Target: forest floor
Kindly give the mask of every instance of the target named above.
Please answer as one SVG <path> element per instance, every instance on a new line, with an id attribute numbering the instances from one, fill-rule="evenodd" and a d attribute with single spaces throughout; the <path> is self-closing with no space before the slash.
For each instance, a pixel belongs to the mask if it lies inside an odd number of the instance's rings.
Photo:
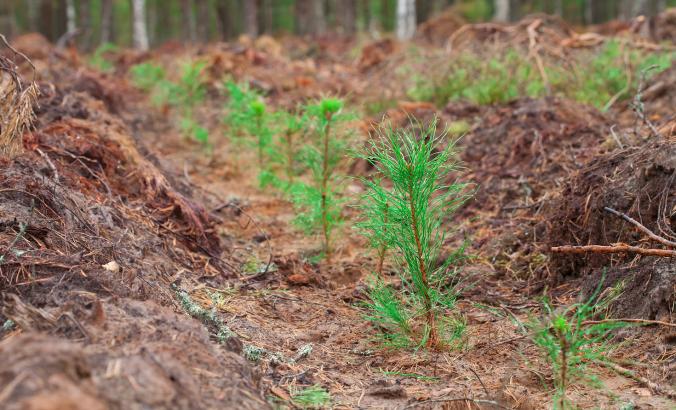
<path id="1" fill-rule="evenodd" d="M 408 101 L 404 84 L 396 81 L 395 66 L 403 66 L 411 51 L 384 40 L 364 46 L 328 38 L 317 43 L 298 39 L 246 41 L 189 48 L 172 44 L 146 55 L 120 50 L 111 58 L 112 72 L 102 73 L 89 67 L 82 55 L 30 38 L 14 42 L 37 65 L 41 91 L 35 129 L 24 137 L 24 154 L 3 162 L 0 178 L 0 230 L 4 253 L 0 263 L 1 321 L 6 324 L 0 332 L 0 407 L 10 409 L 301 408 L 296 393 L 316 384 L 330 393 L 330 408 L 549 409 L 554 392 L 550 367 L 519 325 L 542 313 L 540 299 L 546 294 L 556 308 L 586 299 L 604 278 L 603 292 L 622 281 L 623 292 L 608 310 L 610 317 L 650 320 L 652 324 L 615 331 L 612 360 L 635 375 L 631 378 L 609 368 L 593 366 L 602 388 L 579 382 L 571 387 L 568 398 L 580 408 L 664 409 L 675 408 L 676 336 L 674 329 L 676 274 L 670 259 L 636 255 L 552 255 L 550 246 L 625 243 L 647 245 L 643 235 L 602 210 L 605 205 L 630 213 L 654 231 L 668 232 L 675 217 L 676 138 L 673 113 L 676 78 L 673 66 L 651 80 L 644 97 L 651 122 L 639 121 L 626 100 L 606 112 L 565 98 L 517 96 L 491 105 L 455 101 L 443 106 Z M 412 117 L 424 122 L 435 116 L 444 124 L 463 122 L 466 133 L 458 145 L 466 169 L 463 177 L 477 184 L 477 194 L 448 225 L 448 250 L 468 239 L 473 260 L 461 268 L 460 278 L 474 284 L 463 291 L 457 305 L 467 323 L 463 346 L 445 351 L 383 349 L 375 338 L 377 331 L 364 317 L 365 280 L 376 264 L 371 252 L 353 228 L 357 210 L 347 206 L 332 261 L 314 261 L 321 242 L 293 226 L 294 207 L 280 192 L 258 187 L 254 153 L 231 143 L 222 120 L 224 75 L 266 91 L 269 106 L 283 108 L 324 95 L 342 95 L 357 113 L 358 144 L 368 139 L 368 128 L 386 118 L 396 127 Z M 210 131 L 213 147 L 208 153 L 181 134 L 177 110 L 158 108 L 127 80 L 129 66 L 151 60 L 176 71 L 174 60 L 206 60 L 207 99 L 196 115 Z M 542 35 L 565 36 L 555 23 L 530 20 L 510 26 L 499 41 L 518 42 L 542 25 Z M 344 164 L 345 176 L 368 175 L 367 164 L 354 161 Z M 222 345 L 216 335 L 223 323 L 237 335 Z M 357 197 L 362 188 L 355 179 L 347 179 L 345 191 Z M 462 42 L 484 41 L 477 28 L 473 38 L 454 38 Z M 412 54 L 437 52 L 442 47 L 428 45 Z M 385 270 L 395 281 L 397 267 L 388 262 Z"/>

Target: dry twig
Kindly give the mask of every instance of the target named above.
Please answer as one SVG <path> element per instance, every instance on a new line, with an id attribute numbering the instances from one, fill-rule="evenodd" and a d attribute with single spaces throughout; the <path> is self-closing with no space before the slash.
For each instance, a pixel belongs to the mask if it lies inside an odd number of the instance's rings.
<path id="1" fill-rule="evenodd" d="M 650 256 L 669 257 L 676 257 L 676 250 L 654 249 L 649 249 L 623 244 L 619 244 L 610 246 L 597 245 L 575 246 L 563 246 L 551 247 L 551 252 L 558 253 L 580 254 L 593 253 L 606 254 L 629 253 L 633 253 Z"/>

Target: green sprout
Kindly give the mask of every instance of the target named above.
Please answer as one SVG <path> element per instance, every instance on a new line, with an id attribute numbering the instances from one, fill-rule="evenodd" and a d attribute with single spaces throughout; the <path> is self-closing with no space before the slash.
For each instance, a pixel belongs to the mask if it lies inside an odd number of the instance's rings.
<path id="1" fill-rule="evenodd" d="M 307 117 L 286 112 L 279 113 L 280 120 L 284 125 L 284 131 L 281 135 L 280 145 L 282 148 L 282 154 L 280 157 L 287 179 L 288 186 L 294 183 L 296 171 L 296 160 L 298 153 L 296 145 L 295 137 L 305 129 L 307 125 Z"/>
<path id="2" fill-rule="evenodd" d="M 105 72 L 111 72 L 114 68 L 113 63 L 109 61 L 106 57 L 106 55 L 116 52 L 119 48 L 117 46 L 111 43 L 104 43 L 97 47 L 92 55 L 89 59 L 89 64 L 100 71 Z"/>
<path id="3" fill-rule="evenodd" d="M 150 94 L 150 98 L 153 105 L 160 107 L 166 105 L 168 100 L 170 92 L 174 86 L 170 81 L 166 79 L 166 75 L 165 71 L 161 66 L 151 63 L 142 63 L 131 67 L 130 71 L 132 82 L 136 87 Z"/>
<path id="4" fill-rule="evenodd" d="M 464 321 L 447 314 L 455 309 L 457 290 L 453 283 L 455 272 L 451 265 L 459 263 L 464 257 L 462 248 L 451 254 L 439 267 L 437 263 L 445 237 L 442 222 L 470 197 L 467 183 L 448 182 L 452 172 L 459 170 L 453 143 L 440 147 L 443 136 L 436 136 L 436 121 L 426 127 L 419 138 L 409 131 L 391 129 L 370 143 L 363 157 L 375 166 L 376 178 L 362 180 L 368 192 L 361 207 L 364 216 L 362 226 L 373 243 L 392 248 L 402 268 L 401 276 L 402 290 L 398 291 L 385 283 L 382 277 L 376 277 L 371 282 L 367 307 L 371 312 L 366 318 L 385 330 L 383 337 L 386 343 L 396 347 L 409 346 L 413 343 L 431 348 L 441 348 L 450 341 L 459 339 L 465 326 Z"/>
<path id="5" fill-rule="evenodd" d="M 600 286 L 585 303 L 576 303 L 563 309 L 553 310 L 547 299 L 543 301 L 544 316 L 538 319 L 533 319 L 525 325 L 533 342 L 542 352 L 552 369 L 556 393 L 554 399 L 554 407 L 562 410 L 574 407 L 567 398 L 566 393 L 570 385 L 579 382 L 588 382 L 594 386 L 601 385 L 597 377 L 588 369 L 590 364 L 597 363 L 609 362 L 609 352 L 615 347 L 609 342 L 612 330 L 629 326 L 627 322 L 617 321 L 596 321 L 592 323 L 588 322 L 595 314 L 605 309 L 608 303 L 605 299 L 597 299 L 600 290 Z"/>
<path id="6" fill-rule="evenodd" d="M 256 147 L 259 169 L 259 179 L 261 187 L 269 185 L 276 185 L 277 180 L 272 167 L 279 156 L 272 145 L 274 132 L 272 125 L 273 121 L 276 117 L 274 113 L 268 111 L 265 103 L 260 95 L 244 85 L 228 82 L 226 86 L 230 97 L 227 107 L 227 114 L 224 120 L 231 131 L 231 139 L 235 142 L 239 142 L 243 136 Z"/>
<path id="7" fill-rule="evenodd" d="M 320 386 L 318 385 L 314 385 L 304 389 L 292 392 L 292 399 L 294 404 L 303 409 L 321 409 L 329 407 L 331 402 L 331 398 L 330 393 Z"/>
<path id="8" fill-rule="evenodd" d="M 300 212 L 294 221 L 308 232 L 320 231 L 322 235 L 324 256 L 330 261 L 332 251 L 331 234 L 341 224 L 341 202 L 338 198 L 338 183 L 335 172 L 340 162 L 344 157 L 346 144 L 342 139 L 336 137 L 334 126 L 339 122 L 348 119 L 347 115 L 340 113 L 343 105 L 341 100 L 326 97 L 317 104 L 306 106 L 306 112 L 314 126 L 315 136 L 305 148 L 303 152 L 303 161 L 311 173 L 312 183 L 297 183 L 292 186 L 290 194 L 295 206 Z"/>

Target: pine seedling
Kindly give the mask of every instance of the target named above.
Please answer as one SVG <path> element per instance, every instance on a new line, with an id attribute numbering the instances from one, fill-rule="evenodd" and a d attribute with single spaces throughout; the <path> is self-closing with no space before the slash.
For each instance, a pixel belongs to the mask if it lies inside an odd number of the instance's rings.
<path id="1" fill-rule="evenodd" d="M 342 113 L 343 102 L 339 99 L 325 98 L 317 104 L 308 106 L 306 112 L 313 124 L 315 136 L 308 145 L 304 147 L 303 160 L 311 174 L 311 184 L 297 183 L 291 187 L 290 195 L 295 206 L 300 211 L 295 220 L 296 224 L 302 227 L 308 232 L 321 232 L 323 240 L 323 254 L 330 261 L 332 249 L 331 238 L 332 232 L 341 224 L 341 202 L 338 197 L 338 183 L 335 173 L 336 169 L 345 153 L 345 142 L 336 137 L 335 126 L 338 122 L 343 121 L 349 117 Z"/>
<path id="2" fill-rule="evenodd" d="M 331 398 L 330 393 L 320 386 L 318 385 L 314 385 L 301 390 L 292 391 L 292 400 L 295 405 L 303 409 L 324 409 L 329 407 L 331 403 Z"/>
<path id="3" fill-rule="evenodd" d="M 456 272 L 449 267 L 462 259 L 462 249 L 453 253 L 440 267 L 436 265 L 444 239 L 443 221 L 470 197 L 467 184 L 458 182 L 447 184 L 451 172 L 459 170 L 452 142 L 442 149 L 440 142 L 445 135 L 436 137 L 436 124 L 432 123 L 418 138 L 409 131 L 391 129 L 370 144 L 363 157 L 375 166 L 378 178 L 364 181 L 368 192 L 362 208 L 364 217 L 361 226 L 369 233 L 368 237 L 378 246 L 385 246 L 395 252 L 402 269 L 401 274 L 402 290 L 398 292 L 389 286 L 379 277 L 372 281 L 369 293 L 371 301 L 367 305 L 371 313 L 367 318 L 385 330 L 384 341 L 398 348 L 415 344 L 432 348 L 440 348 L 461 335 L 465 323 L 459 319 L 442 318 L 441 313 L 454 310 L 458 290 L 449 283 Z M 388 189 L 384 188 L 385 181 L 392 186 Z"/>
<path id="4" fill-rule="evenodd" d="M 253 112 L 250 109 L 252 103 L 261 99 L 260 95 L 251 89 L 245 84 L 241 85 L 231 81 L 225 83 L 229 98 L 226 108 L 226 115 L 224 119 L 225 125 L 230 129 L 233 142 L 239 143 L 242 137 L 248 136 L 250 130 Z"/>
<path id="5" fill-rule="evenodd" d="M 296 172 L 296 159 L 298 152 L 296 137 L 306 129 L 307 123 L 307 117 L 288 112 L 281 112 L 279 115 L 281 121 L 284 125 L 283 133 L 280 133 L 280 139 L 279 143 L 282 153 L 281 160 L 287 180 L 289 186 L 293 184 Z"/>
<path id="6" fill-rule="evenodd" d="M 168 101 L 170 93 L 174 86 L 166 77 L 165 71 L 161 66 L 151 63 L 142 63 L 131 67 L 130 71 L 132 82 L 136 87 L 149 94 L 151 102 L 156 106 L 160 107 L 166 105 Z"/>
<path id="7" fill-rule="evenodd" d="M 561 410 L 575 407 L 568 399 L 566 394 L 569 387 L 576 382 L 586 382 L 594 386 L 600 385 L 599 381 L 589 369 L 590 364 L 610 361 L 609 353 L 614 347 L 610 342 L 610 332 L 616 328 L 628 327 L 628 323 L 620 321 L 597 321 L 590 323 L 595 313 L 604 310 L 608 303 L 605 299 L 598 299 L 600 286 L 587 302 L 574 304 L 564 309 L 554 310 L 547 300 L 543 301 L 544 316 L 538 319 L 533 319 L 525 324 L 525 328 L 530 331 L 529 335 L 533 342 L 540 350 L 551 367 L 554 378 L 555 392 L 553 408 Z"/>

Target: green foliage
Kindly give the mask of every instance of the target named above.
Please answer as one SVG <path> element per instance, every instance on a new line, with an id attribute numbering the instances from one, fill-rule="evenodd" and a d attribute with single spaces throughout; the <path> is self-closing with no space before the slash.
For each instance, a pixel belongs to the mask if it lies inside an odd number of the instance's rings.
<path id="1" fill-rule="evenodd" d="M 586 382 L 592 385 L 601 384 L 589 369 L 590 364 L 609 360 L 608 356 L 613 347 L 610 343 L 610 332 L 615 329 L 629 326 L 626 322 L 616 321 L 598 321 L 594 323 L 585 323 L 597 313 L 607 308 L 608 298 L 597 300 L 600 288 L 586 302 L 573 304 L 564 309 L 554 310 L 547 300 L 543 301 L 544 316 L 538 319 L 533 319 L 524 325 L 530 332 L 530 336 L 535 345 L 540 349 L 552 369 L 556 394 L 554 400 L 554 407 L 559 409 L 572 408 L 573 406 L 566 397 L 566 392 L 569 386 L 577 382 Z"/>
<path id="2" fill-rule="evenodd" d="M 278 181 L 272 169 L 273 163 L 279 156 L 275 149 L 273 142 L 275 115 L 267 110 L 266 105 L 259 94 L 244 85 L 239 85 L 233 82 L 227 82 L 226 87 L 229 94 L 229 100 L 226 108 L 227 112 L 225 121 L 231 131 L 231 137 L 234 142 L 240 142 L 243 136 L 250 146 L 256 146 L 259 169 L 259 182 L 262 187 L 269 185 L 277 185 Z"/>
<path id="3" fill-rule="evenodd" d="M 381 335 L 386 344 L 396 347 L 419 345 L 435 348 L 457 342 L 462 335 L 464 321 L 442 313 L 453 312 L 458 290 L 451 284 L 456 273 L 450 266 L 463 260 L 463 248 L 454 253 L 440 266 L 436 266 L 444 239 L 443 220 L 453 213 L 469 196 L 467 184 L 456 182 L 447 184 L 452 172 L 459 170 L 453 143 L 448 143 L 443 149 L 440 145 L 443 136 L 436 136 L 436 124 L 431 124 L 418 139 L 409 131 L 391 129 L 371 144 L 362 156 L 376 167 L 377 178 L 363 181 L 368 189 L 361 206 L 363 216 L 360 226 L 377 248 L 384 243 L 396 252 L 397 259 L 402 268 L 400 275 L 403 288 L 398 292 L 378 277 L 372 280 L 369 292 L 370 301 L 367 305 L 369 312 L 367 318 L 386 331 Z"/>
<path id="4" fill-rule="evenodd" d="M 100 71 L 105 72 L 111 72 L 114 68 L 113 63 L 106 58 L 106 55 L 117 51 L 119 49 L 116 45 L 109 43 L 105 43 L 97 47 L 93 54 L 89 57 L 89 64 L 93 67 Z"/>
<path id="5" fill-rule="evenodd" d="M 524 62 L 522 56 L 514 50 L 510 50 L 504 54 L 485 59 L 474 53 L 463 53 L 453 60 L 443 74 L 436 76 L 415 76 L 415 84 L 409 91 L 409 96 L 417 100 L 430 101 L 439 106 L 443 106 L 450 100 L 465 99 L 478 104 L 486 105 L 506 102 L 520 96 L 535 96 L 543 92 L 544 86 L 528 61 Z"/>
<path id="6" fill-rule="evenodd" d="M 549 92 L 602 108 L 606 107 L 616 94 L 618 100 L 626 99 L 637 84 L 638 73 L 651 66 L 657 66 L 656 73 L 672 65 L 674 54 L 670 52 L 648 52 L 635 48 L 631 49 L 615 40 L 610 40 L 588 54 L 583 53 L 569 57 L 569 63 L 564 66 L 556 61 L 545 60 L 544 71 L 547 83 L 536 68 L 536 63 L 523 52 L 513 49 L 492 53 L 488 57 L 478 53 L 469 51 L 458 55 L 449 61 L 443 69 L 424 75 L 414 75 L 414 84 L 408 91 L 409 96 L 416 100 L 429 101 L 443 107 L 449 100 L 464 99 L 481 105 L 502 103 L 521 97 L 543 97 Z"/>
<path id="7" fill-rule="evenodd" d="M 142 63 L 131 67 L 130 71 L 133 84 L 140 89 L 150 94 L 151 102 L 156 106 L 162 106 L 167 103 L 170 93 L 174 86 L 171 82 L 166 79 L 166 72 L 161 66 L 151 63 Z"/>
<path id="8" fill-rule="evenodd" d="M 306 131 L 308 124 L 308 117 L 304 115 L 299 115 L 284 111 L 277 114 L 277 119 L 283 126 L 283 131 L 279 134 L 278 145 L 280 154 L 277 158 L 285 172 L 287 180 L 285 189 L 288 189 L 293 183 L 297 172 L 296 167 L 299 153 L 297 137 Z"/>
<path id="9" fill-rule="evenodd" d="M 320 386 L 318 385 L 314 385 L 298 391 L 292 392 L 292 399 L 295 405 L 304 409 L 321 409 L 328 408 L 331 403 L 331 398 L 330 393 Z"/>
<path id="10" fill-rule="evenodd" d="M 196 105 L 204 101 L 206 94 L 206 83 L 203 77 L 203 73 L 206 63 L 201 61 L 196 61 L 184 65 L 182 69 L 182 73 L 178 82 L 171 87 L 168 98 L 170 104 L 192 114 L 192 111 Z"/>
<path id="11" fill-rule="evenodd" d="M 303 147 L 300 156 L 302 163 L 310 172 L 310 183 L 300 182 L 294 183 L 289 190 L 292 201 L 298 212 L 294 222 L 308 233 L 315 232 L 321 232 L 323 237 L 323 248 L 324 254 L 329 260 L 331 255 L 331 234 L 341 223 L 341 213 L 342 203 L 339 199 L 339 181 L 335 174 L 336 169 L 346 152 L 346 144 L 345 139 L 336 136 L 336 125 L 352 117 L 341 112 L 343 104 L 340 100 L 326 98 L 315 104 L 308 105 L 305 111 L 313 130 L 309 143 Z"/>
<path id="12" fill-rule="evenodd" d="M 258 93 L 251 89 L 245 84 L 241 85 L 231 81 L 227 81 L 225 85 L 229 98 L 226 108 L 226 113 L 224 121 L 231 131 L 231 137 L 234 142 L 239 142 L 239 138 L 246 136 L 250 133 L 251 129 L 252 119 L 254 113 L 250 110 L 252 102 L 259 100 L 262 98 Z"/>
<path id="13" fill-rule="evenodd" d="M 570 82 L 574 84 L 569 96 L 577 100 L 600 108 L 605 107 L 614 95 L 620 93 L 620 100 L 630 97 L 630 92 L 638 86 L 639 73 L 654 65 L 656 74 L 668 68 L 673 62 L 674 54 L 670 52 L 647 52 L 634 48 L 630 48 L 613 39 L 606 42 L 589 57 L 588 65 L 580 65 L 577 78 L 560 74 L 562 83 L 556 84 L 557 88 L 562 89 Z"/>
<path id="14" fill-rule="evenodd" d="M 132 77 L 132 81 L 135 86 L 145 91 L 151 91 L 157 84 L 159 82 L 165 79 L 166 75 L 164 70 L 161 66 L 151 63 L 141 63 L 131 67 L 130 72 Z"/>

